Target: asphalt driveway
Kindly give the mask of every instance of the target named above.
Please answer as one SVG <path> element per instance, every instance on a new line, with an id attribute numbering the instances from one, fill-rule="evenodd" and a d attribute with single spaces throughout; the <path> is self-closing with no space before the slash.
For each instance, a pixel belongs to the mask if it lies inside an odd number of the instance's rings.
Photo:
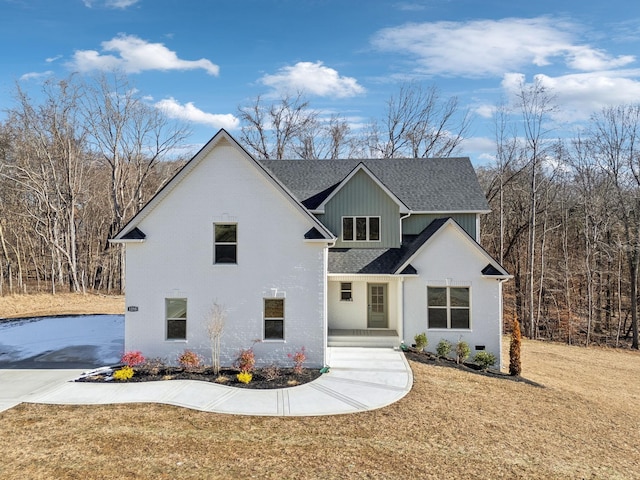
<path id="1" fill-rule="evenodd" d="M 0 369 L 90 369 L 119 362 L 124 346 L 124 315 L 83 315 L 81 316 L 49 317 L 0 321 Z"/>

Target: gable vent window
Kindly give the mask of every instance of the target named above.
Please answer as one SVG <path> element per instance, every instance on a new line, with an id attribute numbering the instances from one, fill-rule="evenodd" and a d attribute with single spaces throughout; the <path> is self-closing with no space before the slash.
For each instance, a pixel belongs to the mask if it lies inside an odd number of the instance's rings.
<path id="1" fill-rule="evenodd" d="M 343 217 L 342 237 L 343 241 L 380 241 L 380 217 Z"/>
<path id="2" fill-rule="evenodd" d="M 233 223 L 214 223 L 214 264 L 237 264 L 237 224 Z"/>

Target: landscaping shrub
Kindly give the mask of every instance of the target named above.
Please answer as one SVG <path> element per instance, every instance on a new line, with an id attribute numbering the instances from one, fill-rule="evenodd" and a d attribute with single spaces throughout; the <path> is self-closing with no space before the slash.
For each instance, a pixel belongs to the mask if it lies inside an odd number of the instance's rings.
<path id="1" fill-rule="evenodd" d="M 272 381 L 276 379 L 280 376 L 281 372 L 279 367 L 277 364 L 273 363 L 273 364 L 267 366 L 262 369 L 262 376 L 268 381 Z"/>
<path id="2" fill-rule="evenodd" d="M 485 351 L 479 351 L 474 357 L 474 362 L 480 366 L 484 371 L 497 363 L 497 358 L 493 353 Z"/>
<path id="3" fill-rule="evenodd" d="M 456 361 L 458 364 L 462 363 L 469 357 L 470 353 L 470 348 L 467 342 L 460 340 L 456 345 Z"/>
<path id="4" fill-rule="evenodd" d="M 293 354 L 289 353 L 288 357 L 293 360 L 294 364 L 293 371 L 296 374 L 301 374 L 303 370 L 303 363 L 306 361 L 305 348 L 304 346 Z"/>
<path id="5" fill-rule="evenodd" d="M 121 358 L 121 362 L 126 365 L 130 367 L 137 366 L 145 362 L 145 358 L 140 351 L 130 351 L 124 353 Z"/>
<path id="6" fill-rule="evenodd" d="M 146 359 L 143 363 L 137 366 L 137 370 L 143 372 L 153 375 L 158 375 L 160 371 L 165 369 L 167 366 L 165 360 L 159 357 L 150 358 Z"/>
<path id="7" fill-rule="evenodd" d="M 251 372 L 243 371 L 235 376 L 237 377 L 237 378 L 239 382 L 246 384 L 250 383 L 253 377 Z"/>
<path id="8" fill-rule="evenodd" d="M 436 352 L 438 356 L 443 357 L 448 357 L 452 349 L 452 344 L 448 341 L 444 339 L 441 339 L 436 348 Z"/>
<path id="9" fill-rule="evenodd" d="M 427 333 L 421 332 L 423 333 L 417 334 L 414 336 L 414 340 L 416 345 L 416 350 L 421 351 L 428 346 L 428 340 L 426 334 Z"/>
<path id="10" fill-rule="evenodd" d="M 118 370 L 113 373 L 113 378 L 116 380 L 120 381 L 124 381 L 128 380 L 132 378 L 134 374 L 134 372 L 132 368 L 128 366 L 124 366 L 124 367 Z"/>
<path id="11" fill-rule="evenodd" d="M 247 349 L 241 349 L 238 354 L 234 362 L 234 366 L 242 372 L 251 372 L 254 370 L 256 361 L 254 352 L 252 348 Z"/>
<path id="12" fill-rule="evenodd" d="M 190 350 L 186 349 L 183 353 L 178 356 L 178 364 L 186 370 L 193 370 L 198 368 L 202 366 L 203 360 L 201 356 L 194 352 Z"/>
<path id="13" fill-rule="evenodd" d="M 510 356 L 509 371 L 510 375 L 515 376 L 519 376 L 521 373 L 521 359 L 520 355 L 521 345 L 521 336 L 520 325 L 516 316 L 513 321 L 511 340 L 510 345 L 509 358 Z"/>

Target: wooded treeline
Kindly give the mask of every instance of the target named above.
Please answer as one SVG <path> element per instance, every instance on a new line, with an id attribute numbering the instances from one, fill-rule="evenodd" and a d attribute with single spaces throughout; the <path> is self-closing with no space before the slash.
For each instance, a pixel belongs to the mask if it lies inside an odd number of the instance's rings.
<path id="1" fill-rule="evenodd" d="M 147 104 L 124 75 L 112 74 L 89 80 L 72 78 L 46 81 L 36 101 L 18 86 L 15 93 L 16 105 L 8 110 L 8 118 L 0 127 L 0 294 L 38 290 L 54 291 L 61 289 L 79 292 L 87 289 L 120 292 L 124 286 L 122 248 L 109 246 L 108 242 L 174 172 L 177 163 L 161 161 L 187 138 L 188 130 L 169 120 L 158 110 Z"/>
<path id="2" fill-rule="evenodd" d="M 640 261 L 640 157 L 636 146 L 640 132 L 640 105 L 624 105 L 595 112 L 587 126 L 569 140 L 559 138 L 553 94 L 537 83 L 522 86 L 516 99 L 495 109 L 495 161 L 476 169 L 493 211 L 482 218 L 482 245 L 515 277 L 505 284 L 505 320 L 517 315 L 527 336 L 579 344 L 600 343 L 638 347 L 637 306 L 638 265 Z M 122 247 L 107 243 L 184 162 L 175 154 L 190 132 L 147 103 L 122 74 L 110 74 L 91 80 L 72 78 L 46 82 L 36 102 L 17 86 L 15 104 L 0 127 L 0 294 L 40 290 L 55 290 L 120 292 L 124 288 Z M 468 113 L 461 109 L 456 98 L 443 98 L 437 88 L 407 83 L 387 103 L 384 116 L 355 131 L 347 119 L 337 116 L 325 118 L 300 94 L 265 103 L 261 97 L 237 110 L 242 126 L 238 139 L 257 158 L 362 158 L 443 157 L 458 154 L 471 122 Z"/>

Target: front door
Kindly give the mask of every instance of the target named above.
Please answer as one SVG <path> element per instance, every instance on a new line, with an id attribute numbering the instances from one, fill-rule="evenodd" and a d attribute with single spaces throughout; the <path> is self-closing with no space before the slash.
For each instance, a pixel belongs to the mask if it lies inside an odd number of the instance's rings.
<path id="1" fill-rule="evenodd" d="M 368 307 L 367 328 L 388 328 L 387 315 L 387 284 L 368 284 Z"/>

